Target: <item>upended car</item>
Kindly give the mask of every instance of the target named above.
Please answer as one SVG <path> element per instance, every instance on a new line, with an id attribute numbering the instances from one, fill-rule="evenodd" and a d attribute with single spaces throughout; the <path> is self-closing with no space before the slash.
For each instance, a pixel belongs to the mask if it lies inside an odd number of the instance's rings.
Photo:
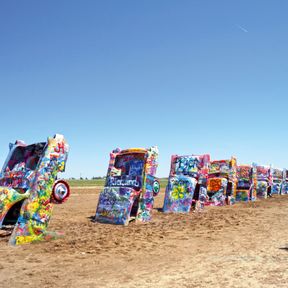
<path id="1" fill-rule="evenodd" d="M 283 169 L 276 168 L 272 168 L 271 171 L 272 181 L 271 194 L 282 194 L 283 180 Z"/>
<path id="2" fill-rule="evenodd" d="M 17 141 L 9 146 L 10 150 L 7 158 L 3 166 L 0 176 L 0 223 L 1 235 L 7 236 L 11 235 L 9 242 L 12 245 L 17 245 L 32 242 L 51 239 L 57 237 L 57 233 L 47 231 L 52 212 L 53 204 L 60 204 L 68 199 L 70 192 L 69 185 L 63 180 L 57 178 L 58 172 L 64 172 L 68 155 L 69 147 L 63 135 L 57 134 L 54 137 L 48 138 L 47 142 L 42 142 L 28 145 L 21 141 Z"/>
<path id="3" fill-rule="evenodd" d="M 281 193 L 282 195 L 287 194 L 288 194 L 288 169 L 284 169 L 283 174 L 283 179 Z"/>
<path id="4" fill-rule="evenodd" d="M 237 168 L 237 184 L 235 200 L 238 201 L 244 201 L 246 202 L 250 200 L 253 187 L 253 178 L 252 165 L 238 165 Z"/>
<path id="5" fill-rule="evenodd" d="M 210 154 L 206 154 L 202 155 L 188 155 L 186 156 L 172 155 L 171 160 L 171 167 L 168 182 L 165 193 L 163 212 L 168 213 L 168 212 L 179 213 L 189 213 L 192 207 L 199 211 L 199 210 L 203 210 L 207 195 L 206 186 L 208 169 L 210 161 Z"/>
<path id="6" fill-rule="evenodd" d="M 272 183 L 272 181 L 271 166 L 265 165 L 259 165 L 253 162 L 252 166 L 253 168 L 253 172 L 255 179 L 253 186 L 252 197 L 251 195 L 251 200 L 254 201 L 258 199 L 264 199 L 271 195 Z"/>
<path id="7" fill-rule="evenodd" d="M 209 168 L 207 184 L 207 194 L 208 196 L 205 205 L 210 206 L 222 206 L 226 204 L 230 205 L 235 203 L 235 198 L 237 181 L 236 174 L 237 162 L 235 157 L 231 157 L 231 160 L 216 160 L 211 162 Z"/>
<path id="8" fill-rule="evenodd" d="M 160 184 L 158 180 L 155 176 L 158 164 L 158 148 L 154 146 L 148 149 L 140 148 L 134 148 L 123 150 L 117 148 L 110 153 L 110 160 L 104 189 L 100 194 L 95 217 L 95 221 L 98 222 L 123 225 L 128 225 L 130 221 L 141 222 L 147 222 L 151 220 L 154 201 L 154 197 L 160 192 Z"/>

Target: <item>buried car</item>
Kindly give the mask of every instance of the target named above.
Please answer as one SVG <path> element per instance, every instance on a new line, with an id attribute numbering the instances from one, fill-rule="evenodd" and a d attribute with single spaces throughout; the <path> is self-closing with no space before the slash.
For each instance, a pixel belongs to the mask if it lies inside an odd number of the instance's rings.
<path id="1" fill-rule="evenodd" d="M 138 148 L 133 148 L 125 150 L 116 149 L 110 153 L 110 160 L 104 189 L 101 193 L 99 199 L 95 217 L 95 221 L 106 223 L 128 225 L 131 220 L 138 222 L 147 222 L 151 220 L 154 198 L 160 190 L 160 186 L 159 182 L 155 176 L 158 163 L 158 147 L 152 147 L 148 149 Z"/>
<path id="2" fill-rule="evenodd" d="M 272 183 L 271 190 L 271 194 L 281 194 L 282 190 L 283 178 L 283 169 L 275 168 L 271 168 Z"/>
<path id="3" fill-rule="evenodd" d="M 252 164 L 253 168 L 253 172 L 255 179 L 253 186 L 253 190 L 251 196 L 251 200 L 253 201 L 259 198 L 260 199 L 266 198 L 271 195 L 272 178 L 271 171 L 271 167 L 269 166 L 259 165 L 255 163 Z"/>
<path id="4" fill-rule="evenodd" d="M 15 144 L 10 144 L 10 150 L 1 172 L 0 177 L 0 227 L 3 235 L 9 235 L 11 230 L 13 229 L 9 242 L 10 244 L 15 245 L 38 241 L 52 238 L 57 236 L 57 233 L 47 232 L 47 227 L 52 213 L 53 203 L 59 204 L 65 201 L 68 197 L 70 192 L 68 184 L 63 180 L 57 180 L 57 174 L 64 171 L 68 154 L 69 147 L 62 135 L 57 134 L 52 138 L 48 138 L 48 141 L 29 145 L 27 145 L 22 141 L 16 141 Z"/>
<path id="5" fill-rule="evenodd" d="M 235 156 L 228 160 L 221 160 L 211 161 L 208 173 L 207 188 L 207 200 L 204 205 L 221 206 L 228 204 L 232 204 L 235 202 L 236 186 L 237 185 L 236 170 L 237 165 Z"/>
<path id="6" fill-rule="evenodd" d="M 288 169 L 284 169 L 283 174 L 283 179 L 281 192 L 282 196 L 284 194 L 288 194 Z"/>
<path id="7" fill-rule="evenodd" d="M 209 153 L 204 155 L 198 155 L 184 156 L 172 155 L 171 160 L 171 167 L 168 182 L 165 193 L 163 212 L 185 213 L 189 212 L 194 201 L 195 209 L 199 210 L 203 208 L 207 195 L 206 188 L 207 174 L 210 161 L 210 157 Z"/>
<path id="8" fill-rule="evenodd" d="M 253 181 L 252 166 L 250 165 L 238 165 L 237 168 L 237 184 L 235 200 L 238 201 L 249 201 L 250 199 L 251 193 L 253 186 Z"/>

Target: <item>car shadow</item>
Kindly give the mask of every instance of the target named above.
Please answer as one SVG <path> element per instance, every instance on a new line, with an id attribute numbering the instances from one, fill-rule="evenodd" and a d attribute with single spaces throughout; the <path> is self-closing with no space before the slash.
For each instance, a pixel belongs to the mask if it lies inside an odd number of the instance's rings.
<path id="1" fill-rule="evenodd" d="M 91 222 L 95 223 L 96 222 L 95 217 L 95 215 L 93 215 L 86 218 L 89 219 Z"/>

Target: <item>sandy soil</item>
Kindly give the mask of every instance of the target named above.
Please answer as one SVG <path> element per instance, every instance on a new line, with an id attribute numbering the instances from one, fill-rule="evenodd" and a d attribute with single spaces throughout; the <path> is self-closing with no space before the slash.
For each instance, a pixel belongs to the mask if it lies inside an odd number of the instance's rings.
<path id="1" fill-rule="evenodd" d="M 288 196 L 281 196 L 251 204 L 237 204 L 232 207 L 211 207 L 201 214 L 191 213 L 187 215 L 165 215 L 157 210 L 163 204 L 164 190 L 157 198 L 152 222 L 145 224 L 130 223 L 128 227 L 92 223 L 90 219 L 95 213 L 100 189 L 73 189 L 71 197 L 64 205 L 55 206 L 54 213 L 49 230 L 64 231 L 64 238 L 49 242 L 25 245 L 18 247 L 9 247 L 6 239 L 0 239 L 0 287 L 196 287 L 288 287 L 288 249 L 280 249 L 288 246 Z"/>

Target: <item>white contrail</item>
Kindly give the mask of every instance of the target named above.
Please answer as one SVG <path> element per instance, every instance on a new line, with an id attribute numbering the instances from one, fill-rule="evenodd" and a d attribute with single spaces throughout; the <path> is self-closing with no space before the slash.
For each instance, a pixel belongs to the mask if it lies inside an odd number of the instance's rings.
<path id="1" fill-rule="evenodd" d="M 243 31 L 243 32 L 248 33 L 248 30 L 247 30 L 243 27 L 239 25 L 236 25 L 237 27 Z"/>

